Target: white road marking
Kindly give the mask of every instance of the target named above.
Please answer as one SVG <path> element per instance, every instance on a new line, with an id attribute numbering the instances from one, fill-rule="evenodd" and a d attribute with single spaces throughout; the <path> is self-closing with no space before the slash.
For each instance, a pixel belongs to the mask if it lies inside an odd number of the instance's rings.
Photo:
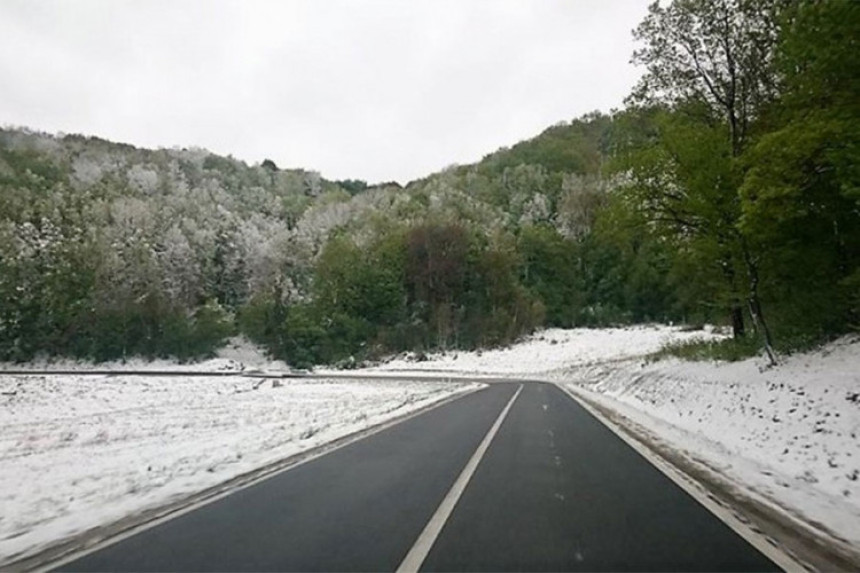
<path id="1" fill-rule="evenodd" d="M 415 543 L 397 569 L 397 573 L 411 573 L 419 570 L 466 487 L 515 401 L 523 389 L 523 385 L 520 385 L 485 436 L 451 488 L 419 536 Z"/>

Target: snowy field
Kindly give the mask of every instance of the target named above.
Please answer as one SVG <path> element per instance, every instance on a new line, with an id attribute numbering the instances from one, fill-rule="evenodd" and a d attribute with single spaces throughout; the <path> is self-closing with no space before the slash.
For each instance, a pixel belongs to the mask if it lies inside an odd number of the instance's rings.
<path id="1" fill-rule="evenodd" d="M 363 380 L 257 379 L 239 376 L 182 378 L 174 377 L 52 375 L 48 376 L 0 376 L 0 563 L 33 551 L 49 543 L 142 510 L 163 505 L 268 464 L 420 408 L 457 393 L 468 391 L 477 385 Z"/>
<path id="2" fill-rule="evenodd" d="M 226 345 L 217 352 L 217 356 L 211 359 L 197 362 L 179 363 L 173 360 L 161 359 L 149 360 L 137 357 L 116 361 L 95 363 L 78 360 L 64 359 L 38 359 L 23 364 L 0 362 L 0 370 L 11 371 L 147 371 L 238 373 L 253 371 L 272 371 L 287 372 L 291 370 L 285 362 L 268 359 L 259 348 L 241 335 L 229 340 Z"/>

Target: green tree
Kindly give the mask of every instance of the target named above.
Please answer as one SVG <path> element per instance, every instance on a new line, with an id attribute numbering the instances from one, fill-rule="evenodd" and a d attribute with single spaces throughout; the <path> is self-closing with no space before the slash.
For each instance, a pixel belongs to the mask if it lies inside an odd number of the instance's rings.
<path id="1" fill-rule="evenodd" d="M 857 324 L 860 299 L 860 155 L 860 73 L 860 5 L 854 2 L 797 2 L 786 15 L 777 61 L 781 72 L 783 96 L 770 115 L 770 127 L 745 157 L 748 168 L 741 190 L 743 215 L 741 227 L 759 249 L 771 253 L 765 263 L 769 294 L 777 302 L 784 325 L 794 333 L 810 330 L 816 336 L 843 329 L 846 324 Z"/>
<path id="2" fill-rule="evenodd" d="M 406 237 L 406 280 L 410 303 L 418 319 L 428 325 L 431 338 L 425 341 L 427 347 L 449 347 L 459 327 L 455 304 L 460 299 L 466 284 L 471 238 L 467 229 L 461 225 L 449 223 L 440 224 L 428 223 L 411 228 Z"/>
<path id="3" fill-rule="evenodd" d="M 517 248 L 521 260 L 519 271 L 521 283 L 541 300 L 545 308 L 546 323 L 551 326 L 562 327 L 572 327 L 583 303 L 583 296 L 579 288 L 580 278 L 577 273 L 577 264 L 578 248 L 574 242 L 566 239 L 553 228 L 545 225 L 522 227 L 517 240 Z"/>
<path id="4" fill-rule="evenodd" d="M 649 14 L 634 32 L 634 37 L 644 45 L 634 53 L 633 62 L 646 66 L 646 72 L 629 100 L 632 104 L 663 104 L 686 114 L 704 130 L 724 130 L 729 159 L 728 169 L 718 168 L 720 175 L 737 170 L 736 161 L 748 147 L 757 120 L 778 94 L 777 75 L 773 63 L 779 32 L 779 21 L 785 2 L 759 2 L 748 0 L 675 0 L 665 7 L 656 2 L 649 7 Z M 763 313 L 759 291 L 761 253 L 754 252 L 743 233 L 736 236 L 740 257 L 724 257 L 722 264 L 732 266 L 726 270 L 731 281 L 738 280 L 741 273 L 745 274 L 747 308 L 754 325 L 763 335 L 765 348 L 774 362 L 770 332 Z M 720 216 L 730 225 L 735 225 L 738 216 L 737 197 L 739 178 L 732 177 L 728 186 L 724 178 L 710 180 L 709 186 L 723 189 L 728 199 L 714 204 L 730 206 Z M 736 338 L 744 334 L 743 316 L 740 304 L 734 303 L 731 309 L 733 326 Z M 687 193 L 686 189 L 665 185 L 666 194 Z"/>

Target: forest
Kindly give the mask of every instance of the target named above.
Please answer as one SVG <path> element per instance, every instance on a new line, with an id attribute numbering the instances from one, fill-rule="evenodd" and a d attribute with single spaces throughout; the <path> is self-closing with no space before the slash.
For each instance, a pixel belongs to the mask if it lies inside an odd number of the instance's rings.
<path id="1" fill-rule="evenodd" d="M 558 123 L 532 139 L 495 151 L 472 165 L 456 165 L 407 184 L 327 180 L 315 171 L 279 168 L 270 158 L 253 165 L 196 148 L 148 150 L 79 135 L 47 134 L 24 128 L 0 128 L 0 361 L 23 362 L 38 356 L 65 356 L 102 361 L 138 356 L 190 359 L 208 356 L 240 332 L 296 367 L 325 363 L 348 366 L 396 352 L 502 346 L 541 327 L 604 326 L 656 321 L 698 325 L 712 322 L 732 329 L 731 341 L 693 350 L 722 358 L 761 353 L 776 362 L 780 354 L 821 342 L 860 326 L 860 45 L 860 3 L 835 1 L 676 0 L 654 5 L 634 32 L 638 47 L 632 58 L 644 73 L 622 108 Z"/>

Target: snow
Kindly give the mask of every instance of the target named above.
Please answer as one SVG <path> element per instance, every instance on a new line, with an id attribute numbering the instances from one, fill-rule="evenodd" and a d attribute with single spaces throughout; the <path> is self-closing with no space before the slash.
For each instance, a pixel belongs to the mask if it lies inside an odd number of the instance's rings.
<path id="1" fill-rule="evenodd" d="M 217 352 L 216 358 L 202 363 L 202 367 L 226 368 L 233 367 L 241 370 L 249 369 L 290 371 L 290 367 L 285 362 L 268 358 L 263 350 L 243 336 L 238 336 L 229 340 L 227 344 Z"/>
<path id="2" fill-rule="evenodd" d="M 476 387 L 472 384 L 414 381 L 295 379 L 275 380 L 237 376 L 199 377 L 46 375 L 30 376 L 0 375 L 0 563 L 35 551 L 55 541 L 149 508 L 158 507 L 242 474 Z"/>
<path id="3" fill-rule="evenodd" d="M 539 376 L 568 367 L 623 359 L 657 352 L 665 343 L 698 339 L 711 339 L 723 336 L 710 327 L 702 330 L 686 331 L 678 327 L 659 325 L 642 325 L 623 328 L 593 329 L 549 329 L 541 331 L 510 347 L 472 352 L 453 351 L 428 355 L 426 360 L 418 361 L 413 353 L 367 369 L 372 372 L 399 371 L 490 375 Z"/>

